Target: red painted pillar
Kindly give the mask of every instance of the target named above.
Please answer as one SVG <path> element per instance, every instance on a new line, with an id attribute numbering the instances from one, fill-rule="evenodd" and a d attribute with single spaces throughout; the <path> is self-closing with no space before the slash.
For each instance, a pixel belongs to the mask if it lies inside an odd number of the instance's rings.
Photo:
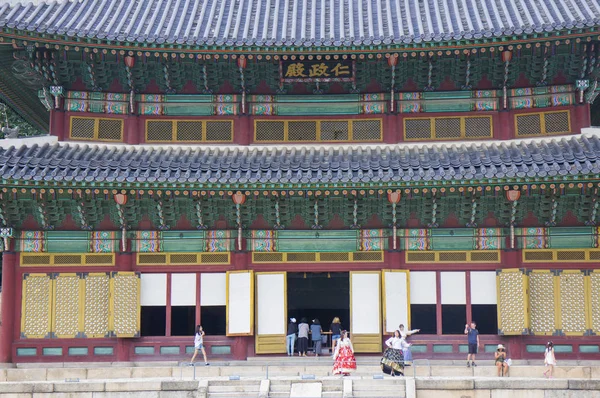
<path id="1" fill-rule="evenodd" d="M 437 327 L 436 334 L 441 336 L 443 332 L 442 327 L 442 314 L 441 291 L 441 272 L 436 270 L 436 321 Z"/>
<path id="2" fill-rule="evenodd" d="M 140 120 L 138 116 L 134 115 L 130 115 L 125 117 L 124 124 L 124 142 L 128 144 L 133 145 L 139 144 L 143 142 L 143 137 L 145 133 L 145 124 Z"/>
<path id="3" fill-rule="evenodd" d="M 248 145 L 254 141 L 254 132 L 253 119 L 248 115 L 240 115 L 234 119 L 234 135 L 233 140 L 235 144 L 242 145 Z"/>
<path id="4" fill-rule="evenodd" d="M 581 128 L 591 127 L 590 104 L 585 103 L 574 107 L 571 115 L 572 125 L 571 127 L 573 132 L 577 133 L 581 133 Z"/>
<path id="5" fill-rule="evenodd" d="M 196 304 L 195 313 L 196 325 L 201 325 L 201 273 L 196 273 Z"/>
<path id="6" fill-rule="evenodd" d="M 388 115 L 383 115 L 383 141 L 388 144 L 393 144 L 398 142 L 398 138 L 397 115 L 393 114 Z"/>
<path id="7" fill-rule="evenodd" d="M 514 138 L 516 133 L 514 130 L 514 114 L 510 111 L 501 111 L 492 119 L 496 122 L 493 123 L 494 131 L 493 135 L 494 139 L 502 140 L 506 140 Z"/>
<path id="8" fill-rule="evenodd" d="M 234 338 L 234 342 L 232 346 L 232 354 L 235 360 L 243 360 L 247 359 L 248 342 L 254 337 L 240 336 Z M 251 254 L 247 252 L 235 252 L 231 254 L 231 261 L 233 266 L 235 270 L 243 270 L 248 269 L 249 259 Z"/>
<path id="9" fill-rule="evenodd" d="M 135 254 L 130 252 L 126 252 L 122 253 L 115 253 L 115 261 L 116 267 L 119 272 L 131 272 L 133 269 L 133 261 Z M 132 343 L 131 339 L 125 338 L 117 338 L 116 348 L 115 346 L 117 361 L 124 362 L 130 361 L 130 350 Z M 116 244 L 120 247 L 121 243 L 120 241 Z"/>
<path id="10" fill-rule="evenodd" d="M 0 363 L 12 363 L 12 345 L 14 340 L 15 324 L 15 309 L 19 300 L 16 294 L 16 286 L 19 281 L 16 278 L 17 253 L 11 252 L 4 252 L 2 260 L 2 299 L 1 308 L 2 312 L 1 317 L 2 323 L 0 331 Z"/>
<path id="11" fill-rule="evenodd" d="M 470 271 L 466 271 L 465 273 L 466 283 L 466 318 L 468 322 L 472 322 L 471 293 L 471 278 Z"/>
<path id="12" fill-rule="evenodd" d="M 166 319 L 165 332 L 165 336 L 170 337 L 171 335 L 171 281 L 172 283 L 171 273 L 167 273 L 166 276 L 166 284 L 167 282 L 166 291 Z"/>
<path id="13" fill-rule="evenodd" d="M 63 141 L 68 135 L 65 126 L 65 114 L 63 111 L 52 109 L 50 112 L 50 118 L 49 131 L 50 135 L 57 136 L 59 141 Z"/>

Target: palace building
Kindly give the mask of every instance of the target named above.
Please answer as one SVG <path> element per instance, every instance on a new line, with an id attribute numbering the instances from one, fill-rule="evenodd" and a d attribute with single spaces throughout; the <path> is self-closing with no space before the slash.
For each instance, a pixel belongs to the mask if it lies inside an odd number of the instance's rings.
<path id="1" fill-rule="evenodd" d="M 340 317 L 359 353 L 381 353 L 383 340 L 402 324 L 422 331 L 412 337 L 414 358 L 462 358 L 466 353 L 465 323 L 474 319 L 482 336 L 484 358 L 502 342 L 513 359 L 540 358 L 545 344 L 551 338 L 561 359 L 600 359 L 600 242 L 599 238 L 600 134 L 589 128 L 599 92 L 600 4 L 594 0 L 401 0 L 65 0 L 29 3 L 4 2 L 0 7 L 0 99 L 47 136 L 0 139 L 0 244 L 3 251 L 0 362 L 182 360 L 192 353 L 194 325 L 204 325 L 208 358 L 241 359 L 254 356 L 284 354 L 287 318 L 319 318 L 325 331 L 334 317 Z"/>

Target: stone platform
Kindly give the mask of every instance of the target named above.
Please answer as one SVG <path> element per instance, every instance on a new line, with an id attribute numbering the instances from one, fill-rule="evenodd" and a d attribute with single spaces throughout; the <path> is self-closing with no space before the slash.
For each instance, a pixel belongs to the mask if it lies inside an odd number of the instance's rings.
<path id="1" fill-rule="evenodd" d="M 209 366 L 199 365 L 195 368 L 185 363 L 84 363 L 20 364 L 0 370 L 0 398 L 105 398 L 112 397 L 135 398 L 241 398 L 252 397 L 266 398 L 291 397 L 318 398 L 322 397 L 341 398 L 361 397 L 440 398 L 520 398 L 600 398 L 600 362 L 560 361 L 561 365 L 555 369 L 555 378 L 550 380 L 542 377 L 543 367 L 520 362 L 512 365 L 510 377 L 496 378 L 496 369 L 490 361 L 480 361 L 477 368 L 467 368 L 462 361 L 416 361 L 415 366 L 406 368 L 406 377 L 382 376 L 376 357 L 359 357 L 357 371 L 348 377 L 331 376 L 331 358 L 270 358 L 257 360 L 213 363 Z"/>

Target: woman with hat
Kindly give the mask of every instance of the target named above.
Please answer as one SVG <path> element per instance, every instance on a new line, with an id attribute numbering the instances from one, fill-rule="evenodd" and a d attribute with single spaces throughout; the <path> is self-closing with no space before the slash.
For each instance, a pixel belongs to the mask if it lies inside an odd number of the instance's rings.
<path id="1" fill-rule="evenodd" d="M 494 355 L 495 357 L 495 363 L 497 370 L 498 377 L 504 376 L 508 376 L 508 371 L 509 367 L 507 362 L 506 353 L 506 349 L 502 344 L 498 344 L 497 349 Z"/>

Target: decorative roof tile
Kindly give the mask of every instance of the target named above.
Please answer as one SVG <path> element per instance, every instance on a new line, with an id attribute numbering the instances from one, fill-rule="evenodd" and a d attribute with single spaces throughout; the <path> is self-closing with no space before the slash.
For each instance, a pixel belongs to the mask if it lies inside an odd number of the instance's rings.
<path id="1" fill-rule="evenodd" d="M 432 42 L 537 33 L 566 29 L 594 27 L 600 23 L 600 5 L 598 0 L 336 0 L 92 0 L 70 1 L 61 0 L 34 4 L 0 5 L 0 27 L 16 28 L 40 33 L 144 43 L 234 46 L 334 46 L 369 45 Z"/>
<path id="2" fill-rule="evenodd" d="M 371 147 L 297 147 L 291 148 L 271 147 L 257 148 L 157 147 L 90 145 L 76 145 L 61 143 L 4 148 L 0 148 L 0 178 L 7 180 L 25 180 L 55 182 L 83 182 L 154 183 L 159 182 L 205 184 L 269 183 L 276 184 L 318 183 L 331 184 L 335 183 L 445 181 L 517 178 L 540 178 L 572 175 L 582 177 L 600 173 L 600 138 L 596 135 L 537 141 L 439 146 L 410 146 L 396 145 Z"/>

